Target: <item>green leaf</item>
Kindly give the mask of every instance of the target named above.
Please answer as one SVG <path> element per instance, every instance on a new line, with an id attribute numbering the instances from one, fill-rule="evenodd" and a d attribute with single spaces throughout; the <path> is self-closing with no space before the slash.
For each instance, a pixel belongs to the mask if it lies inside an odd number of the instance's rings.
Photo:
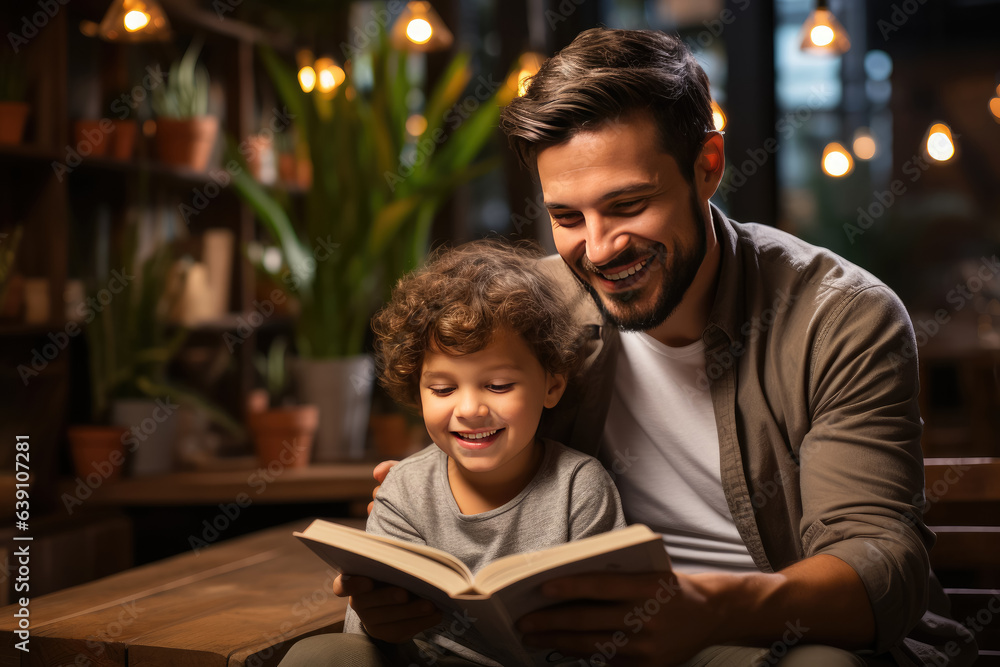
<path id="1" fill-rule="evenodd" d="M 278 243 L 282 250 L 289 270 L 297 283 L 305 287 L 312 286 L 315 268 L 310 253 L 299 239 L 286 212 L 276 200 L 243 169 L 233 175 L 233 185 L 251 206 L 259 218 L 266 226 L 273 239 Z"/>
<path id="2" fill-rule="evenodd" d="M 444 125 L 446 115 L 454 106 L 465 89 L 471 76 L 471 71 L 468 65 L 470 58 L 468 53 L 460 53 L 453 58 L 429 97 L 425 110 L 425 117 L 428 124 L 423 136 L 433 136 L 433 132 Z"/>
<path id="3" fill-rule="evenodd" d="M 302 90 L 298 82 L 297 73 L 285 64 L 269 47 L 262 45 L 259 52 L 263 63 L 283 103 L 287 108 L 290 117 L 303 135 L 303 140 L 308 141 L 312 130 L 311 113 L 308 103 L 308 97 Z"/>

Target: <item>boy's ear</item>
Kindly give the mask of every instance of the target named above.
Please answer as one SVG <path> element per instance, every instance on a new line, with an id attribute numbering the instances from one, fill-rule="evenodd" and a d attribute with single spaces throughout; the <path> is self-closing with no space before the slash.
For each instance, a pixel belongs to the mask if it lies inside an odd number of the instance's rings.
<path id="1" fill-rule="evenodd" d="M 567 381 L 564 374 L 554 374 L 546 372 L 546 390 L 544 403 L 544 407 L 551 408 L 557 405 L 567 386 Z"/>

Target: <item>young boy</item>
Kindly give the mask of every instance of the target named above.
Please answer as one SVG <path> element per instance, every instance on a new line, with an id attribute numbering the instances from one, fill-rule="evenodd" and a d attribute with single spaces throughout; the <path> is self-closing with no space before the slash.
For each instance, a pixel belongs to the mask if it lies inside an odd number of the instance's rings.
<path id="1" fill-rule="evenodd" d="M 388 305 L 373 320 L 380 380 L 394 399 L 419 409 L 434 444 L 394 466 L 377 493 L 366 531 L 440 548 L 458 557 L 474 572 L 501 556 L 542 549 L 626 526 L 617 491 L 600 462 L 559 443 L 534 437 L 544 408 L 555 407 L 580 359 L 580 338 L 555 290 L 535 267 L 540 253 L 496 241 L 479 241 L 437 254 L 425 267 L 399 282 Z M 449 662 L 494 665 L 502 649 L 476 631 L 475 623 L 458 624 L 448 619 L 393 652 L 426 659 L 449 656 Z M 350 609 L 344 632 L 366 633 L 361 616 Z M 546 665 L 559 661 L 558 656 L 545 656 Z"/>

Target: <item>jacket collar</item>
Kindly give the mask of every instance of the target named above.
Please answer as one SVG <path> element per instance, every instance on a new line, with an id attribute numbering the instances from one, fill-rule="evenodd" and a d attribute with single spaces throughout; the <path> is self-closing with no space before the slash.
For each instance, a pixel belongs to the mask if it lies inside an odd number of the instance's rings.
<path id="1" fill-rule="evenodd" d="M 739 339 L 741 323 L 745 321 L 745 301 L 743 291 L 744 273 L 743 258 L 738 252 L 739 235 L 732 222 L 712 203 L 710 207 L 717 239 L 720 247 L 720 258 L 719 277 L 712 307 L 703 337 L 708 347 L 716 342 L 720 333 L 728 337 L 730 343 Z"/>

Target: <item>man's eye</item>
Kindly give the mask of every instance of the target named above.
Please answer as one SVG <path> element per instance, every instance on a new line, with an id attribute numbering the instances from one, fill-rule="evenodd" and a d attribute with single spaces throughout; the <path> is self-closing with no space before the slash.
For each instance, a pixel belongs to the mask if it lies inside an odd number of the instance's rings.
<path id="1" fill-rule="evenodd" d="M 487 385 L 487 388 L 492 391 L 499 393 L 502 393 L 510 390 L 514 385 L 514 383 L 509 383 L 505 384 L 495 384 Z"/>
<path id="2" fill-rule="evenodd" d="M 550 216 L 554 223 L 555 223 L 562 227 L 572 227 L 578 224 L 582 219 L 579 213 L 552 213 Z"/>
<path id="3" fill-rule="evenodd" d="M 643 204 L 645 200 L 641 199 L 631 200 L 618 202 L 614 205 L 617 210 L 626 210 L 639 208 Z"/>

